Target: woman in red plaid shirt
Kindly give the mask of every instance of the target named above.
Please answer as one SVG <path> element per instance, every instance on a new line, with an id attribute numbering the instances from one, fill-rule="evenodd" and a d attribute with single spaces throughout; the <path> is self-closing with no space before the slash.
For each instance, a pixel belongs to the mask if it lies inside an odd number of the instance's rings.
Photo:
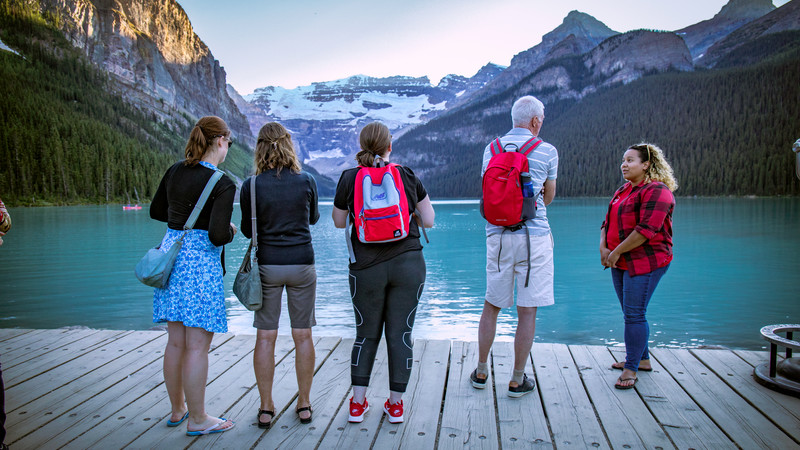
<path id="1" fill-rule="evenodd" d="M 621 167 L 622 175 L 628 181 L 616 191 L 609 205 L 605 220 L 601 228 L 600 254 L 602 266 L 612 269 L 612 280 L 623 311 L 625 324 L 624 337 L 626 348 L 626 360 L 612 365 L 614 369 L 624 370 L 614 385 L 619 389 L 632 389 L 637 382 L 637 370 L 652 371 L 648 349 L 649 327 L 646 317 L 646 308 L 660 279 L 667 270 L 672 259 L 672 217 L 675 201 L 672 193 L 677 187 L 672 168 L 666 160 L 661 149 L 655 145 L 642 143 L 632 146 L 624 153 Z"/>

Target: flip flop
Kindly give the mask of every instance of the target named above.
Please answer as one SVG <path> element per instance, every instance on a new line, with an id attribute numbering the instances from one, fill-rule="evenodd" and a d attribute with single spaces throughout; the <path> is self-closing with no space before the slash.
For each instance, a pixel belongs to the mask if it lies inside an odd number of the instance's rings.
<path id="1" fill-rule="evenodd" d="M 619 377 L 617 381 L 618 382 L 614 385 L 616 389 L 622 390 L 626 390 L 634 388 L 635 385 L 638 380 L 638 378 L 636 377 L 624 378 Z M 629 380 L 634 380 L 633 384 L 629 385 L 622 385 L 618 383 L 622 382 L 631 381 Z"/>
<path id="2" fill-rule="evenodd" d="M 639 366 L 638 371 L 646 372 L 650 372 L 653 370 L 651 366 L 651 368 L 644 368 L 640 367 Z M 617 370 L 623 370 L 624 368 L 624 361 L 622 367 L 618 367 L 614 365 L 618 363 L 616 363 L 612 364 L 611 367 L 612 369 Z"/>
<path id="3" fill-rule="evenodd" d="M 258 427 L 262 429 L 269 429 L 271 426 L 275 416 L 274 410 L 263 410 L 259 409 L 257 417 Z M 259 418 L 263 415 L 270 415 L 270 422 L 261 422 Z"/>
<path id="4" fill-rule="evenodd" d="M 183 423 L 188 417 L 189 416 L 189 412 L 187 411 L 179 421 L 174 422 L 170 420 L 167 421 L 166 425 L 169 427 L 176 427 Z"/>
<path id="5" fill-rule="evenodd" d="M 296 413 L 298 418 L 302 424 L 307 424 L 311 422 L 312 420 L 313 410 L 310 404 L 309 406 L 298 408 L 296 409 Z M 310 412 L 309 413 L 309 417 L 304 419 L 300 417 L 300 413 L 306 411 Z"/>
<path id="6" fill-rule="evenodd" d="M 236 425 L 231 421 L 231 426 L 226 428 L 218 428 L 222 425 L 229 421 L 227 419 L 220 417 L 221 422 L 219 422 L 209 427 L 204 430 L 196 431 L 188 431 L 187 429 L 186 436 L 199 436 L 211 434 L 224 432 L 231 429 Z"/>

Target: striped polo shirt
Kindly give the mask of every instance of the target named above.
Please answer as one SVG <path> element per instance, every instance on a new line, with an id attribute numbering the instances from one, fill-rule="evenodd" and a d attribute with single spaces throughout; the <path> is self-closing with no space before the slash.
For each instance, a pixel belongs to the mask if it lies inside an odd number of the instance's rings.
<path id="1" fill-rule="evenodd" d="M 543 197 L 538 194 L 542 189 L 546 179 L 557 179 L 558 155 L 556 148 L 547 142 L 542 142 L 537 148 L 528 155 L 529 163 L 529 169 L 537 197 L 537 209 L 535 217 L 526 222 L 531 236 L 540 236 L 550 234 L 550 229 Z M 533 136 L 529 129 L 514 127 L 506 135 L 500 138 L 501 143 L 504 147 L 507 143 L 513 143 L 520 147 Z M 490 143 L 484 150 L 481 176 L 485 171 L 491 158 Z M 502 232 L 504 227 L 491 224 L 487 222 L 486 227 L 487 236 Z M 522 229 L 515 232 L 524 234 L 526 230 Z"/>

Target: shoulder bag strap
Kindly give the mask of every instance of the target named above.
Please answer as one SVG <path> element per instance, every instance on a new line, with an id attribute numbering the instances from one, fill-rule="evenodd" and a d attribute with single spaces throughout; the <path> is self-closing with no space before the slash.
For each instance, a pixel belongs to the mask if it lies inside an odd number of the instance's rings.
<path id="1" fill-rule="evenodd" d="M 252 258 L 255 262 L 256 258 L 256 252 L 258 247 L 257 232 L 256 204 L 256 175 L 251 176 L 251 197 L 250 201 L 251 207 L 251 224 L 252 236 L 251 240 L 252 254 Z"/>
<path id="2" fill-rule="evenodd" d="M 184 230 L 187 231 L 192 229 L 194 225 L 218 180 L 222 177 L 223 173 L 222 171 L 217 170 L 208 181 L 201 195 L 190 216 L 184 226 Z"/>

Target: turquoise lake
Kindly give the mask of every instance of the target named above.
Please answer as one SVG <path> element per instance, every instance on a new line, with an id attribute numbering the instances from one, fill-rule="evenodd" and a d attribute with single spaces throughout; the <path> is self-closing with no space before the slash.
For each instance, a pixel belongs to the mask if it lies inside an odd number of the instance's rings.
<path id="1" fill-rule="evenodd" d="M 656 291 L 648 309 L 652 346 L 689 347 L 705 345 L 749 349 L 766 348 L 758 329 L 767 324 L 800 323 L 800 198 L 720 199 L 678 198 L 674 216 L 674 261 Z M 149 329 L 157 325 L 152 323 L 152 290 L 136 281 L 132 268 L 147 249 L 159 242 L 167 225 L 149 219 L 147 206 L 139 211 L 123 211 L 119 205 L 33 208 L 10 208 L 14 225 L 0 250 L 0 327 L 47 328 L 74 326 L 108 329 Z M 608 272 L 602 270 L 598 255 L 599 229 L 607 204 L 607 199 L 557 199 L 548 209 L 555 242 L 555 305 L 538 310 L 536 342 L 613 345 L 622 342 L 623 320 Z M 484 223 L 474 202 L 435 203 L 436 226 L 428 232 L 431 241 L 424 249 L 428 275 L 414 330 L 416 338 L 477 340 L 477 329 L 485 288 L 485 260 Z M 312 228 L 318 276 L 316 335 L 354 336 L 354 329 L 347 284 L 347 253 L 343 231 L 334 227 L 330 217 L 331 201 L 321 202 L 321 221 Z M 230 332 L 253 334 L 252 314 L 239 305 L 231 290 L 234 275 L 249 241 L 239 234 L 226 248 L 226 292 Z M 513 308 L 502 312 L 497 328 L 500 339 L 511 339 L 516 319 Z M 285 304 L 279 332 L 289 333 Z M 240 209 L 236 205 L 233 222 L 240 223 Z"/>

